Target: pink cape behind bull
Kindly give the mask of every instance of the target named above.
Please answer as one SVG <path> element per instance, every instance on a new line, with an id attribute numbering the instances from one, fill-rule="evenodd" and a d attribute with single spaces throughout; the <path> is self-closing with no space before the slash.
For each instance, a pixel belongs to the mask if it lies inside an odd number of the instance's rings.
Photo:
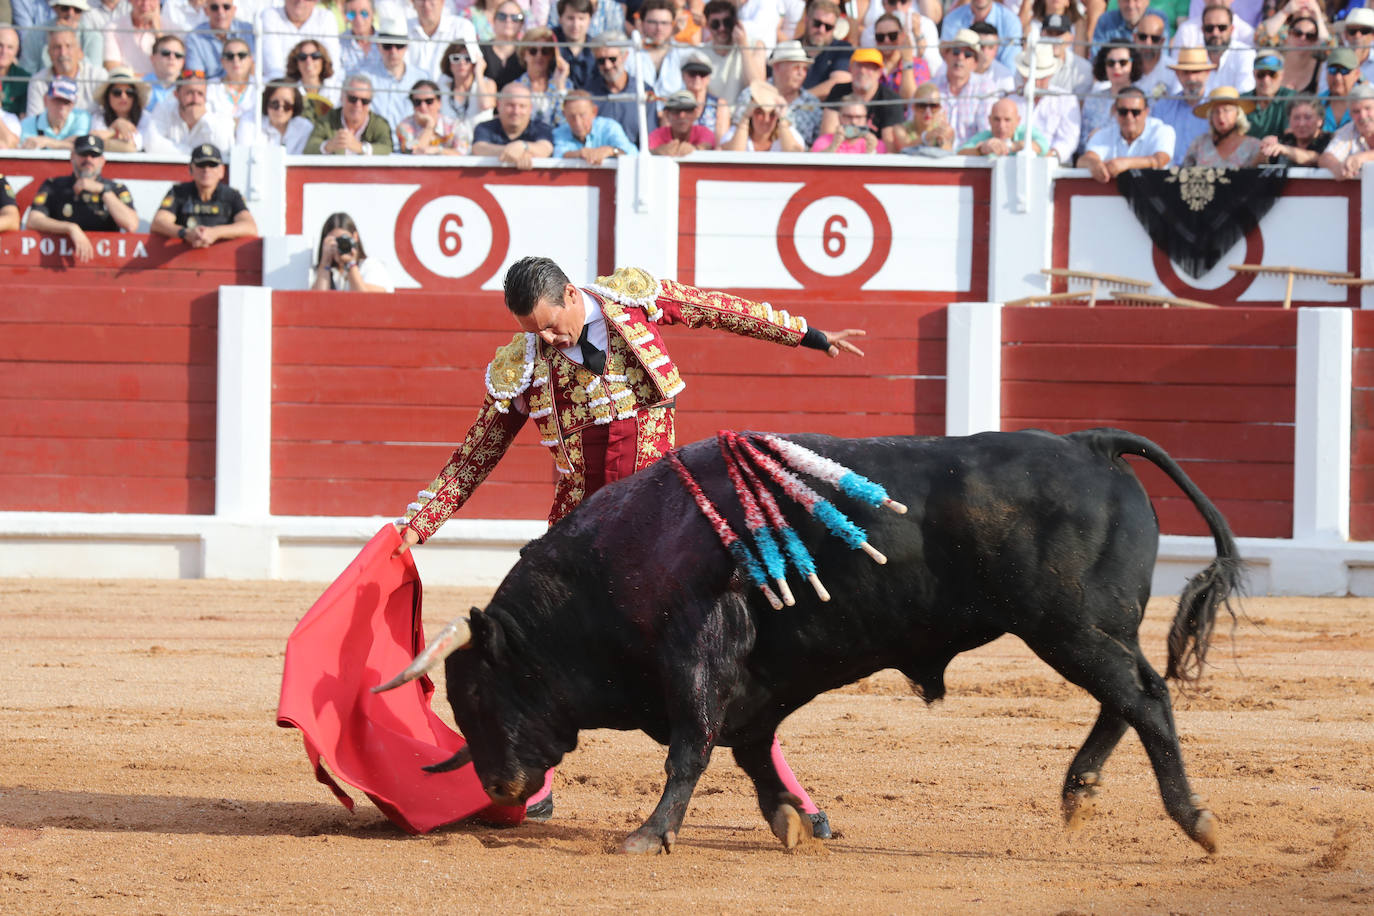
<path id="1" fill-rule="evenodd" d="M 423 833 L 479 813 L 483 821 L 510 826 L 524 820 L 524 807 L 493 807 L 470 765 L 448 773 L 429 774 L 420 767 L 445 761 L 466 744 L 463 738 L 446 725 L 429 707 L 434 688 L 428 676 L 382 695 L 369 690 L 409 664 L 425 644 L 421 622 L 422 586 L 411 553 L 391 557 L 401 538 L 390 524 L 383 527 L 307 612 L 288 639 L 278 712 L 278 726 L 300 728 L 315 775 L 351 811 L 355 803 L 335 778 L 363 791 L 390 820 L 409 833 Z"/>

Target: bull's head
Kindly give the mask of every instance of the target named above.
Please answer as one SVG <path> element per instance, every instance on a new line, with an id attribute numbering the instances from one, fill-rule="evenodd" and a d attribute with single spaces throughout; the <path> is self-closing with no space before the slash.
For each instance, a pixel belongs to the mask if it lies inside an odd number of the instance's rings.
<path id="1" fill-rule="evenodd" d="M 525 801 L 541 788 L 545 772 L 575 745 L 575 731 L 571 742 L 553 742 L 548 716 L 537 714 L 538 704 L 529 701 L 530 675 L 511 663 L 501 625 L 489 615 L 473 607 L 469 615 L 450 622 L 407 668 L 386 683 L 372 689 L 376 694 L 416 679 L 445 660 L 447 694 L 457 724 L 468 744 L 451 759 L 426 769 L 437 772 L 456 769 L 471 761 L 487 795 L 497 804 L 510 805 Z"/>

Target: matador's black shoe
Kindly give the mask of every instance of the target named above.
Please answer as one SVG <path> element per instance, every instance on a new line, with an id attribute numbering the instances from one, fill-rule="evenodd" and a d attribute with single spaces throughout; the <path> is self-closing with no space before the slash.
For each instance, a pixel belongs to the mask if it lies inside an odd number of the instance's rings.
<path id="1" fill-rule="evenodd" d="M 525 816 L 525 821 L 540 823 L 549 821 L 553 817 L 554 805 L 552 791 L 547 796 L 539 801 L 527 806 Z"/>
<path id="2" fill-rule="evenodd" d="M 813 835 L 816 839 L 827 840 L 832 839 L 832 833 L 827 814 L 822 810 L 808 815 L 812 825 Z"/>

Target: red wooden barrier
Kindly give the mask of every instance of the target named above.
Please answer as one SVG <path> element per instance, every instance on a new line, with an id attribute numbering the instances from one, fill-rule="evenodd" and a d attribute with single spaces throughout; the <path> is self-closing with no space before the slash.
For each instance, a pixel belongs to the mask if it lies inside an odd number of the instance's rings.
<path id="1" fill-rule="evenodd" d="M 485 393 L 481 376 L 495 349 L 517 331 L 498 293 L 471 293 L 460 298 L 406 292 L 380 299 L 339 293 L 281 292 L 274 293 L 272 512 L 284 515 L 399 515 L 418 489 L 427 484 L 465 433 Z M 825 432 L 844 435 L 939 433 L 943 428 L 945 317 L 943 307 L 875 306 L 856 317 L 853 308 L 827 305 L 808 310 L 807 317 L 820 327 L 867 326 L 866 359 L 831 359 L 813 350 L 792 350 L 719 332 L 671 327 L 665 332 L 688 386 L 678 400 L 678 442 L 707 437 L 722 427 Z M 553 466 L 530 423 L 511 451 L 461 514 L 474 518 L 545 518 L 552 499 Z"/>
<path id="2" fill-rule="evenodd" d="M 1296 357 L 1296 313 L 1292 311 L 1235 309 L 1222 312 L 1144 309 L 1062 307 L 1003 311 L 1003 429 L 1038 427 L 1060 432 L 1096 426 L 1118 426 L 1149 437 L 1168 451 L 1221 510 L 1238 535 L 1262 537 L 1292 536 L 1292 464 Z M 1164 533 L 1206 534 L 1204 523 L 1176 487 L 1153 466 L 1138 460 L 1132 462 L 1153 500 Z"/>
<path id="3" fill-rule="evenodd" d="M 1357 310 L 1353 312 L 1352 442 L 1350 527 L 1352 540 L 1363 541 L 1374 540 L 1374 313 Z"/>
<path id="4" fill-rule="evenodd" d="M 201 293 L 83 287 L 52 288 L 8 285 L 0 304 L 0 510 L 28 510 L 204 514 L 214 510 L 217 293 L 214 288 Z"/>

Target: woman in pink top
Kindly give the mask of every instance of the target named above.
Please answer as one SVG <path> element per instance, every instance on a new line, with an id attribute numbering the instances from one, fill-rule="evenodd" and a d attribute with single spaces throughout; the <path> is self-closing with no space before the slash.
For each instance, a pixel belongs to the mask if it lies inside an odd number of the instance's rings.
<path id="1" fill-rule="evenodd" d="M 812 147 L 812 152 L 835 153 L 883 153 L 887 151 L 884 142 L 878 138 L 868 123 L 867 106 L 860 96 L 851 95 L 845 97 L 839 110 L 839 124 L 835 133 L 820 135 Z"/>

